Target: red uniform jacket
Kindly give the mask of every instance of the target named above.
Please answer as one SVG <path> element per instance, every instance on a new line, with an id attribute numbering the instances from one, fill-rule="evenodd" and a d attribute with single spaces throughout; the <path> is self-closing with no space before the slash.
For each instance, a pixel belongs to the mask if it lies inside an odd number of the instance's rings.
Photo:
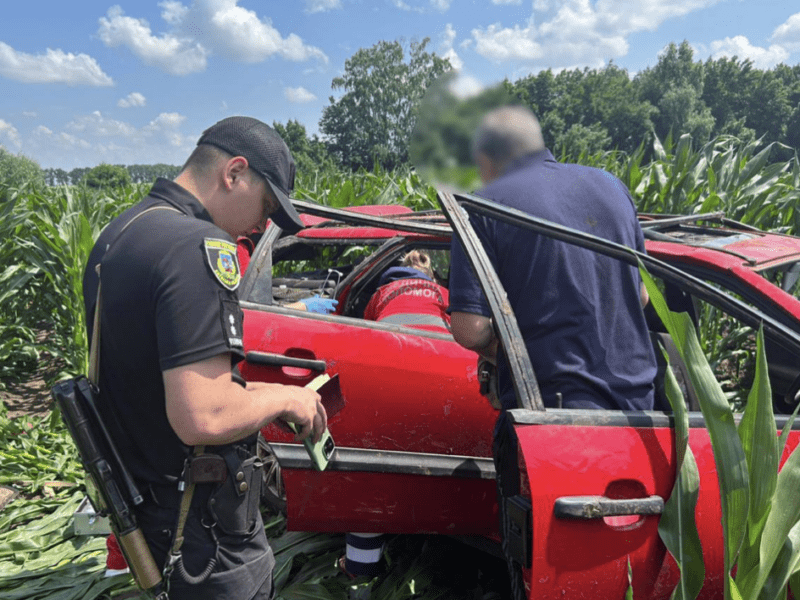
<path id="1" fill-rule="evenodd" d="M 422 279 L 408 278 L 398 280 L 380 287 L 371 298 L 365 310 L 364 319 L 397 324 L 432 331 L 449 332 L 449 316 L 445 313 L 449 302 L 449 293 L 447 289 L 433 282 Z"/>

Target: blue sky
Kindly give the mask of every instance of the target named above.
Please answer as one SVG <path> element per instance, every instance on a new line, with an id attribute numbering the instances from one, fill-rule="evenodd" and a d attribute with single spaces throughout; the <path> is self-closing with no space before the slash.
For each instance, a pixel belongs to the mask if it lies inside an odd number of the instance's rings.
<path id="1" fill-rule="evenodd" d="M 270 122 L 297 119 L 315 134 L 322 109 L 329 104 L 332 79 L 342 73 L 345 61 L 357 50 L 381 41 L 431 39 L 429 49 L 446 56 L 458 68 L 465 88 L 491 85 L 507 77 L 513 80 L 547 68 L 603 67 L 610 59 L 633 74 L 657 62 L 659 52 L 670 42 L 688 41 L 695 50 L 695 60 L 726 55 L 752 59 L 758 68 L 800 63 L 800 4 L 793 0 L 165 0 L 82 0 L 75 2 L 31 0 L 4 4 L 0 32 L 0 145 L 14 153 L 31 157 L 44 167 L 71 168 L 105 163 L 182 163 L 205 127 L 228 115 L 245 114 Z"/>

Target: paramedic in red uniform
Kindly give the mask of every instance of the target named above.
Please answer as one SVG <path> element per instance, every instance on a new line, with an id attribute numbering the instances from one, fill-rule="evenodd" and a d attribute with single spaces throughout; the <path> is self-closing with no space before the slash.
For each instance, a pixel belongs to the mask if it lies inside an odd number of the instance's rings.
<path id="1" fill-rule="evenodd" d="M 401 267 L 391 267 L 384 272 L 379 282 L 379 287 L 365 309 L 364 318 L 389 324 L 396 324 L 431 331 L 449 332 L 449 316 L 446 312 L 449 302 L 449 294 L 446 288 L 436 283 L 433 272 L 429 255 L 423 251 L 415 250 L 404 256 Z"/>

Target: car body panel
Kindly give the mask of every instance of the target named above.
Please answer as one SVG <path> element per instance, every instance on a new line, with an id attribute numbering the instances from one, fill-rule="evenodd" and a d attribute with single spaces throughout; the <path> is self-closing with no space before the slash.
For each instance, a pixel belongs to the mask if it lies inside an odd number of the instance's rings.
<path id="1" fill-rule="evenodd" d="M 382 532 L 390 524 L 394 531 L 412 533 L 445 532 L 464 534 L 490 534 L 498 528 L 490 506 L 495 502 L 491 453 L 491 425 L 495 412 L 477 391 L 476 357 L 445 335 L 406 329 L 344 317 L 308 315 L 280 308 L 252 307 L 245 303 L 246 323 L 244 342 L 247 359 L 240 369 L 245 379 L 306 386 L 319 372 L 309 368 L 257 364 L 258 352 L 323 362 L 329 375 L 338 374 L 345 405 L 328 423 L 337 448 L 326 473 L 311 471 L 303 454 L 306 469 L 284 468 L 284 479 L 288 503 L 288 527 L 304 530 L 343 530 L 373 529 L 382 523 Z M 262 431 L 281 459 L 278 445 L 294 445 L 292 436 L 271 423 Z M 412 466 L 426 460 L 435 462 L 438 456 L 440 465 L 455 457 L 446 476 L 418 474 Z M 385 464 L 394 460 L 393 473 L 352 472 L 370 461 Z M 484 476 L 462 465 L 463 476 L 458 476 L 458 465 L 480 458 Z M 478 507 L 483 518 L 465 519 L 463 514 Z M 363 450 L 361 456 L 343 455 L 345 450 Z"/>
<path id="2" fill-rule="evenodd" d="M 671 263 L 681 265 L 687 272 L 716 283 L 740 295 L 751 303 L 793 329 L 800 331 L 800 300 L 765 278 L 768 272 L 775 269 L 794 265 L 800 261 L 800 238 L 778 233 L 760 231 L 736 222 L 718 218 L 708 218 L 709 225 L 701 227 L 695 223 L 704 221 L 701 214 L 694 216 L 695 222 L 669 225 L 670 216 L 640 215 L 644 229 L 648 254 Z"/>

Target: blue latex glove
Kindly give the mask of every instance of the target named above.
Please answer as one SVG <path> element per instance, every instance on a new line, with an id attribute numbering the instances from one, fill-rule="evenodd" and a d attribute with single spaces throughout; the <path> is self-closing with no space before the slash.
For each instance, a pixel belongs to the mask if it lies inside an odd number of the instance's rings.
<path id="1" fill-rule="evenodd" d="M 338 304 L 338 300 L 323 298 L 318 295 L 316 295 L 309 298 L 302 299 L 299 302 L 305 305 L 307 311 L 310 312 L 322 314 L 329 314 L 335 311 Z"/>

